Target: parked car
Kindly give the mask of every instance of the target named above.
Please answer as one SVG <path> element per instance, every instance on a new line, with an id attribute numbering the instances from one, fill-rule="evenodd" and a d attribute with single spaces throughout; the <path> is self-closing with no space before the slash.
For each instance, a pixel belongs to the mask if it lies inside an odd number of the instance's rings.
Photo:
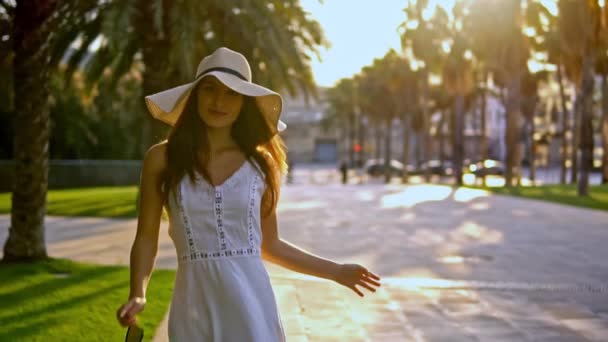
<path id="1" fill-rule="evenodd" d="M 481 177 L 485 175 L 504 175 L 505 171 L 505 167 L 503 162 L 496 160 L 490 159 L 486 159 L 486 160 L 473 163 L 468 166 L 468 170 L 477 177 Z"/>
<path id="2" fill-rule="evenodd" d="M 447 176 L 451 176 L 453 173 L 453 167 L 451 161 L 446 161 L 448 160 L 443 161 L 443 166 L 440 160 L 430 160 L 428 163 L 424 162 L 421 164 L 420 171 L 423 175 L 426 169 L 427 163 L 430 170 L 431 175 Z"/>
<path id="3" fill-rule="evenodd" d="M 365 163 L 364 168 L 366 170 L 367 174 L 373 177 L 377 176 L 381 176 L 385 174 L 385 164 L 384 159 L 370 159 Z M 402 175 L 404 168 L 402 163 L 396 160 L 392 159 L 390 163 L 391 176 L 398 176 Z"/>

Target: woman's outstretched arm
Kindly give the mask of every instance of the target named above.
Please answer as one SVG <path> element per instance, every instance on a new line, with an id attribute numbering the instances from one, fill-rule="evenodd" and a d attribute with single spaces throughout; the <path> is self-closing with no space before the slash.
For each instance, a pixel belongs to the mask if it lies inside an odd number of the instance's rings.
<path id="1" fill-rule="evenodd" d="M 146 290 L 154 265 L 158 249 L 159 231 L 162 208 L 161 178 L 166 164 L 166 144 L 159 144 L 150 148 L 146 154 L 143 163 L 140 185 L 139 211 L 136 235 L 130 253 L 130 290 L 127 303 L 121 306 L 116 314 L 121 325 L 132 325 L 136 323 L 135 314 L 143 310 L 146 300 Z"/>
<path id="2" fill-rule="evenodd" d="M 376 291 L 375 287 L 380 286 L 380 277 L 358 264 L 341 264 L 315 255 L 305 251 L 292 244 L 279 238 L 276 211 L 274 207 L 270 214 L 262 217 L 262 230 L 263 234 L 262 249 L 262 255 L 264 259 L 281 266 L 297 272 L 335 281 L 338 283 L 351 289 L 363 298 L 363 293 L 354 285 L 358 285 L 373 292 Z"/>

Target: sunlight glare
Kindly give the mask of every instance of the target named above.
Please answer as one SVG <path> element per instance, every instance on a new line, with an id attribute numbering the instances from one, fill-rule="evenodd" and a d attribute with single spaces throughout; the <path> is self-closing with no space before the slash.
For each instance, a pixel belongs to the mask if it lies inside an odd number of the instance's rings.
<path id="1" fill-rule="evenodd" d="M 504 236 L 502 232 L 495 230 L 493 230 L 474 222 L 467 221 L 462 224 L 456 230 L 451 232 L 450 235 L 451 240 L 456 242 L 461 243 L 469 242 L 473 240 L 475 243 L 492 244 L 498 244 L 504 241 Z"/>
<path id="2" fill-rule="evenodd" d="M 429 77 L 429 81 L 431 85 L 437 85 L 441 84 L 441 77 L 437 75 L 433 74 L 432 73 Z"/>
<path id="3" fill-rule="evenodd" d="M 382 208 L 409 207 L 425 202 L 434 201 L 439 201 L 447 199 L 453 191 L 449 186 L 425 185 L 421 185 L 419 186 L 411 186 L 400 192 L 393 194 L 386 195 L 382 197 Z"/>
<path id="4" fill-rule="evenodd" d="M 450 41 L 446 40 L 445 40 L 441 42 L 442 49 L 445 53 L 449 53 L 451 49 L 451 46 Z"/>
<path id="5" fill-rule="evenodd" d="M 475 189 L 463 188 L 459 188 L 454 194 L 454 200 L 458 202 L 468 202 L 474 199 L 484 197 L 488 197 L 489 193 L 488 191 Z"/>
<path id="6" fill-rule="evenodd" d="M 327 202 L 321 201 L 303 201 L 301 202 L 292 202 L 294 203 L 289 202 L 289 203 L 285 202 L 279 203 L 278 208 L 276 209 L 283 210 L 305 210 L 317 208 L 321 208 L 325 207 L 329 205 Z"/>
<path id="7" fill-rule="evenodd" d="M 540 0 L 541 4 L 554 16 L 557 15 L 558 11 L 557 5 L 557 1 L 553 0 Z M 604 0 L 599 0 L 602 1 Z"/>
<path id="8" fill-rule="evenodd" d="M 438 262 L 439 261 L 443 263 L 453 264 L 458 263 L 462 263 L 464 262 L 464 258 L 461 256 L 448 256 L 444 257 L 438 258 Z"/>
<path id="9" fill-rule="evenodd" d="M 357 191 L 355 194 L 355 198 L 360 201 L 372 201 L 374 198 L 375 197 L 372 191 L 366 190 L 364 191 Z"/>

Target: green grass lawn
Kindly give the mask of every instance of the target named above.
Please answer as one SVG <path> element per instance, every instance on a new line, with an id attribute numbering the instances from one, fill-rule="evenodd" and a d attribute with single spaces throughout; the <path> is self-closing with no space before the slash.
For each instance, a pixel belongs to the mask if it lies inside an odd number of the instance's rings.
<path id="1" fill-rule="evenodd" d="M 499 187 L 473 187 L 490 191 L 494 193 L 517 196 L 527 198 L 549 201 L 575 206 L 583 207 L 602 210 L 608 210 L 608 185 L 590 186 L 590 197 L 581 197 L 577 196 L 577 185 L 542 185 L 544 186 L 514 187 L 510 189 Z"/>
<path id="2" fill-rule="evenodd" d="M 129 271 L 127 267 L 117 266 L 104 266 L 78 263 L 62 259 L 51 259 L 47 261 L 28 264 L 0 264 L 0 341 L 123 341 L 127 329 L 120 326 L 115 317 L 116 310 L 127 299 L 129 290 Z M 176 271 L 164 270 L 154 270 L 147 292 L 148 303 L 145 309 L 138 317 L 139 325 L 144 328 L 145 341 L 151 341 L 155 331 L 168 309 Z"/>
<path id="3" fill-rule="evenodd" d="M 48 195 L 47 214 L 61 216 L 82 216 L 105 217 L 130 218 L 137 217 L 136 204 L 138 189 L 136 186 L 128 186 L 124 187 L 104 187 L 52 190 L 48 191 Z M 9 214 L 11 209 L 11 193 L 0 193 L 0 213 Z"/>

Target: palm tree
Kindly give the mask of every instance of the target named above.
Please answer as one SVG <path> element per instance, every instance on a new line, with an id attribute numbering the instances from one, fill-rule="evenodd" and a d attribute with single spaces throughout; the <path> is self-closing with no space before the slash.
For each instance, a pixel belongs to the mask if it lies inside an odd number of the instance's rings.
<path id="1" fill-rule="evenodd" d="M 608 184 L 608 57 L 607 53 L 608 47 L 608 30 L 606 26 L 608 18 L 608 6 L 604 5 L 602 9 L 602 30 L 601 28 L 598 44 L 598 49 L 596 49 L 597 63 L 595 69 L 597 74 L 601 75 L 602 80 L 601 93 L 602 93 L 601 108 L 603 113 L 600 125 L 600 131 L 602 138 L 602 148 L 603 152 L 602 159 L 602 168 L 601 170 L 602 176 L 601 180 L 602 184 Z"/>
<path id="2" fill-rule="evenodd" d="M 432 112 L 440 112 L 440 117 L 436 132 L 439 145 L 439 159 L 441 167 L 443 167 L 447 158 L 447 142 L 446 137 L 451 134 L 451 130 L 449 127 L 451 124 L 451 119 L 450 110 L 453 106 L 452 101 L 444 84 L 440 83 L 431 88 L 431 97 L 434 105 Z"/>
<path id="3" fill-rule="evenodd" d="M 13 148 L 12 144 L 13 136 L 11 123 L 13 110 L 12 65 L 13 53 L 11 35 L 12 37 L 12 19 L 14 8 L 0 0 L 0 37 L 9 37 L 9 39 L 0 39 L 0 77 L 3 81 L 0 84 L 0 158 L 8 159 L 12 157 L 12 152 Z"/>
<path id="4" fill-rule="evenodd" d="M 473 91 L 474 86 L 472 66 L 472 61 L 468 54 L 471 44 L 467 32 L 463 30 L 465 18 L 465 10 L 464 3 L 460 3 L 455 6 L 453 10 L 454 17 L 449 32 L 450 43 L 449 52 L 446 58 L 443 70 L 443 83 L 448 93 L 453 99 L 453 108 L 450 128 L 452 139 L 452 144 L 453 150 L 452 154 L 455 180 L 458 186 L 463 184 L 462 173 L 463 169 L 464 149 L 464 123 L 465 97 Z"/>
<path id="5" fill-rule="evenodd" d="M 410 60 L 404 59 L 403 65 L 400 69 L 398 87 L 395 95 L 396 99 L 397 111 L 400 115 L 403 139 L 402 144 L 403 153 L 402 160 L 404 167 L 401 180 L 402 184 L 408 184 L 409 172 L 408 167 L 410 164 L 410 138 L 412 130 L 411 120 L 416 114 L 421 111 L 418 99 L 420 98 L 420 89 L 419 85 L 421 82 L 419 72 L 414 72 L 411 68 Z"/>
<path id="6" fill-rule="evenodd" d="M 529 157 L 530 179 L 533 183 L 535 181 L 536 171 L 536 145 L 537 147 L 535 136 L 536 129 L 535 124 L 535 118 L 539 103 L 538 89 L 541 81 L 548 81 L 548 73 L 545 71 L 540 71 L 533 73 L 527 70 L 522 81 L 522 112 L 527 124 L 529 133 L 529 149 L 528 153 Z"/>
<path id="7" fill-rule="evenodd" d="M 547 53 L 549 63 L 556 65 L 556 69 L 557 83 L 559 88 L 559 92 L 561 117 L 561 150 L 560 173 L 560 184 L 566 184 L 566 180 L 568 165 L 568 138 L 570 134 L 570 116 L 567 107 L 568 100 L 566 96 L 564 83 L 565 81 L 565 66 L 564 57 L 561 45 L 561 42 L 557 25 L 557 18 L 549 15 L 549 23 L 548 28 L 544 35 L 544 49 Z"/>
<path id="8" fill-rule="evenodd" d="M 464 152 L 464 138 L 463 134 L 464 128 L 464 114 L 465 98 L 473 89 L 473 82 L 472 65 L 471 60 L 465 57 L 468 45 L 464 34 L 460 32 L 454 32 L 453 44 L 445 64 L 443 76 L 443 83 L 453 100 L 453 114 L 451 122 L 452 141 L 453 151 L 452 155 L 455 179 L 458 186 L 463 184 L 462 176 Z"/>
<path id="9" fill-rule="evenodd" d="M 374 70 L 372 65 L 367 65 L 362 68 L 360 72 L 355 76 L 357 80 L 357 103 L 360 111 L 367 119 L 368 124 L 373 127 L 374 139 L 374 158 L 377 159 L 381 158 L 382 151 L 381 146 L 382 135 L 383 131 L 382 126 L 382 111 L 377 107 L 376 90 L 378 82 L 375 77 Z M 376 65 L 378 60 L 373 60 Z"/>
<path id="10" fill-rule="evenodd" d="M 601 92 L 602 96 L 601 103 L 601 108 L 603 113 L 600 125 L 600 131 L 602 138 L 602 147 L 603 153 L 601 174 L 602 173 L 601 183 L 604 184 L 608 183 L 608 59 L 606 55 L 598 53 L 596 68 L 596 72 L 600 75 L 602 80 L 601 85 Z M 606 51 L 605 48 L 599 51 Z"/>
<path id="11" fill-rule="evenodd" d="M 577 99 L 580 99 L 581 114 L 580 119 L 580 143 L 574 148 L 580 151 L 581 158 L 580 169 L 580 176 L 578 180 L 578 196 L 587 196 L 589 192 L 588 185 L 590 170 L 593 160 L 592 96 L 594 85 L 594 70 L 596 62 L 596 51 L 600 43 L 600 34 L 602 26 L 602 9 L 597 1 L 589 1 L 582 3 L 560 0 L 558 4 L 559 14 L 558 21 L 563 50 L 571 59 L 580 61 L 576 65 L 580 73 L 580 81 L 577 88 Z"/>
<path id="12" fill-rule="evenodd" d="M 8 238 L 4 246 L 4 262 L 28 260 L 38 260 L 47 258 L 44 236 L 44 220 L 46 209 L 46 198 L 48 182 L 48 148 L 50 131 L 49 108 L 48 103 L 49 91 L 48 80 L 51 69 L 50 58 L 52 47 L 51 33 L 57 23 L 55 19 L 59 8 L 58 1 L 18 1 L 12 12 L 12 24 L 13 78 L 14 110 L 15 114 L 14 133 L 15 180 L 12 197 L 11 225 Z M 9 7 L 3 2 L 4 9 Z"/>
<path id="13" fill-rule="evenodd" d="M 94 84 L 107 67 L 111 67 L 113 76 L 119 78 L 129 71 L 134 61 L 140 57 L 143 62 L 143 94 L 150 94 L 191 79 L 200 59 L 222 45 L 241 52 L 247 57 L 256 80 L 272 88 L 288 91 L 292 96 L 301 91 L 307 99 L 317 94 L 309 62 L 313 55 L 319 55 L 318 48 L 327 44 L 319 24 L 308 16 L 297 0 L 279 0 L 267 1 L 257 0 L 245 2 L 234 0 L 186 1 L 179 4 L 168 0 L 153 2 L 145 0 L 132 1 L 111 1 L 91 15 L 100 22 L 78 36 L 84 43 L 69 61 L 72 68 L 82 62 L 90 45 L 99 37 L 103 38 L 100 47 L 95 53 L 87 68 L 88 80 Z M 142 152 L 159 137 L 163 136 L 167 127 L 147 115 L 142 103 L 142 118 L 144 125 Z"/>
<path id="14" fill-rule="evenodd" d="M 400 25 L 401 33 L 401 44 L 403 49 L 406 54 L 411 54 L 416 58 L 422 62 L 421 73 L 421 78 L 422 84 L 421 89 L 422 127 L 421 131 L 423 136 L 424 146 L 424 154 L 423 159 L 428 162 L 431 158 L 431 143 L 429 133 L 429 119 L 431 106 L 429 92 L 429 76 L 431 73 L 440 74 L 443 63 L 442 45 L 447 35 L 448 15 L 442 7 L 436 6 L 434 16 L 429 20 L 425 19 L 423 13 L 428 8 L 428 0 L 420 0 L 415 2 L 409 2 L 408 6 L 405 10 L 406 20 Z M 427 166 L 424 171 L 426 182 L 430 181 L 430 170 Z"/>
<path id="15" fill-rule="evenodd" d="M 477 45 L 478 41 L 469 39 L 469 48 L 472 52 L 473 58 L 474 81 L 476 85 L 475 93 L 477 94 L 476 98 L 479 98 L 479 121 L 480 129 L 479 152 L 479 160 L 487 160 L 489 148 L 487 132 L 487 97 L 490 91 L 488 80 L 489 82 L 490 71 L 488 65 L 487 51 L 485 46 Z M 463 32 L 464 30 L 470 37 L 476 33 L 474 32 L 466 32 L 469 30 L 468 21 L 465 16 Z M 484 172 L 482 175 L 482 184 L 486 186 L 486 176 Z"/>
<path id="16" fill-rule="evenodd" d="M 355 160 L 354 149 L 356 130 L 355 94 L 356 86 L 354 78 L 343 78 L 336 85 L 328 90 L 327 95 L 327 99 L 329 106 L 327 115 L 335 120 L 344 121 L 346 129 L 345 145 L 348 150 L 349 165 L 352 167 Z"/>
<path id="17" fill-rule="evenodd" d="M 505 186 L 511 187 L 515 171 L 519 172 L 521 160 L 521 150 L 519 141 L 521 125 L 521 82 L 523 73 L 525 69 L 529 53 L 528 39 L 523 35 L 524 19 L 521 1 L 483 0 L 473 0 L 470 9 L 468 24 L 470 28 L 467 32 L 473 32 L 472 37 L 474 46 L 483 47 L 487 53 L 483 56 L 485 64 L 491 69 L 495 83 L 502 86 L 506 91 L 505 105 L 507 115 L 505 141 L 507 149 L 506 157 Z"/>
<path id="18" fill-rule="evenodd" d="M 385 182 L 388 183 L 391 178 L 390 162 L 392 153 L 392 141 L 393 121 L 397 116 L 402 107 L 400 100 L 404 95 L 403 92 L 404 87 L 409 77 L 408 71 L 409 63 L 403 58 L 398 55 L 392 48 L 383 58 L 374 60 L 372 66 L 363 67 L 360 78 L 360 99 L 361 109 L 371 115 L 372 120 L 378 124 L 378 128 L 382 123 L 384 126 L 384 144 Z"/>

